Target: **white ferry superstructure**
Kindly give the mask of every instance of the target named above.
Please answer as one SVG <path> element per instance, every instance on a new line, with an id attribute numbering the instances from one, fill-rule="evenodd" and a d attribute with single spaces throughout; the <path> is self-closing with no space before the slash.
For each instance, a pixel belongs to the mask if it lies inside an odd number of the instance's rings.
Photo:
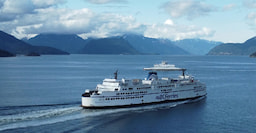
<path id="1" fill-rule="evenodd" d="M 124 79 L 118 80 L 116 71 L 114 79 L 104 79 L 102 84 L 98 84 L 94 90 L 85 90 L 85 93 L 82 94 L 82 107 L 87 108 L 110 108 L 123 107 L 138 106 L 150 104 L 153 104 L 169 102 L 182 100 L 193 99 L 206 96 L 207 94 L 206 89 L 206 85 L 195 79 L 191 76 L 185 75 L 186 69 L 182 68 L 175 67 L 175 65 L 171 65 L 166 62 L 162 62 L 161 64 L 157 64 L 150 68 L 144 68 L 144 70 L 149 71 L 148 77 L 143 80 L 139 79 L 134 79 L 130 80 Z M 182 71 L 182 75 L 181 75 L 176 78 L 165 77 L 159 78 L 157 74 L 158 71 Z"/>

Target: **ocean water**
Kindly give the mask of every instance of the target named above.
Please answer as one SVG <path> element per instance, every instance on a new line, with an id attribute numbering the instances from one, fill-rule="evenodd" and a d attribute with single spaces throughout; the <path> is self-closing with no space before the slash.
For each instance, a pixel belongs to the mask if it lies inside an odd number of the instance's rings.
<path id="1" fill-rule="evenodd" d="M 256 59 L 243 56 L 175 56 L 153 55 L 71 55 L 67 56 L 51 56 L 29 57 L 0 58 L 0 132 L 24 132 L 28 133 L 41 132 L 73 132 L 78 133 L 82 132 L 95 133 L 111 132 L 112 133 L 136 133 L 134 132 L 143 133 L 187 132 L 191 133 L 242 132 L 252 133 L 256 132 Z M 143 79 L 148 75 L 142 68 L 154 65 L 162 61 L 166 61 L 179 67 L 187 68 L 187 74 L 192 75 L 207 85 L 207 97 L 191 101 L 190 100 L 178 102 L 153 105 L 140 107 L 116 109 L 84 109 L 80 107 L 81 101 L 81 95 L 85 89 L 92 89 L 104 79 L 113 77 L 113 73 L 118 69 L 119 73 L 118 78 L 138 78 Z M 181 73 L 173 73 L 172 76 L 177 76 Z"/>

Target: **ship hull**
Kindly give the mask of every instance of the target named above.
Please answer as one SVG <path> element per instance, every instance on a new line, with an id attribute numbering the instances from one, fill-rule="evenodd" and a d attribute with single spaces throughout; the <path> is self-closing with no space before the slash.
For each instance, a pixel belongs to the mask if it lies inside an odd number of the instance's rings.
<path id="1" fill-rule="evenodd" d="M 80 106 L 86 109 L 109 109 L 120 108 L 124 108 L 137 107 L 151 105 L 160 104 L 167 103 L 176 102 L 180 101 L 193 100 L 201 98 L 205 98 L 206 96 L 205 94 L 204 96 L 200 96 L 188 98 L 183 99 L 169 100 L 162 101 L 158 102 L 145 103 L 135 104 L 125 105 L 121 105 L 105 106 L 84 106 L 82 105 Z"/>
<path id="2" fill-rule="evenodd" d="M 90 97 L 82 97 L 82 104 L 81 106 L 85 108 L 122 108 L 126 107 L 143 106 L 147 105 L 163 103 L 179 101 L 191 99 L 195 99 L 206 96 L 206 87 L 196 88 L 196 90 L 194 86 L 191 86 L 188 88 L 185 87 L 173 89 L 172 90 L 171 92 L 159 92 L 159 90 L 151 90 L 151 93 L 140 93 L 137 95 L 118 95 L 114 92 L 113 91 L 113 95 L 94 95 Z M 143 92 L 147 92 L 145 91 L 140 91 Z"/>

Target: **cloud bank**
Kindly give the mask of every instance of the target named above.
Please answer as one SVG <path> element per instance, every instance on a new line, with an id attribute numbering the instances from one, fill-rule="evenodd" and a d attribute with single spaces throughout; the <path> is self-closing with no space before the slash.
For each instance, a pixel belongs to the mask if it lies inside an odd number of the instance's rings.
<path id="1" fill-rule="evenodd" d="M 184 25 L 177 25 L 173 23 L 170 19 L 168 19 L 162 24 L 157 24 L 149 26 L 148 27 L 145 31 L 144 35 L 147 37 L 158 38 L 167 38 L 173 40 L 179 40 L 187 38 L 195 38 L 206 37 L 210 37 L 214 35 L 215 31 L 205 27 L 201 28 L 193 25 L 188 26 Z"/>
<path id="2" fill-rule="evenodd" d="M 50 0 L 46 1 L 38 0 L 0 0 L 0 29 L 17 37 L 17 38 L 32 37 L 38 34 L 43 33 L 77 34 L 84 38 L 93 37 L 107 37 L 121 35 L 127 33 L 131 33 L 142 34 L 149 37 L 158 38 L 164 38 L 176 40 L 187 38 L 200 37 L 208 37 L 213 35 L 215 33 L 210 29 L 205 27 L 201 27 L 175 24 L 173 20 L 168 19 L 161 24 L 147 24 L 139 23 L 134 16 L 130 15 L 121 15 L 117 13 L 97 13 L 88 8 L 77 9 L 59 8 L 58 5 L 65 4 L 66 0 Z M 90 2 L 99 3 L 120 2 L 124 2 L 124 0 L 90 0 Z"/>
<path id="3" fill-rule="evenodd" d="M 255 9 L 256 7 L 256 0 L 243 0 L 243 5 L 248 8 Z"/>
<path id="4" fill-rule="evenodd" d="M 124 16 L 116 14 L 109 13 L 101 14 L 97 14 L 91 10 L 87 8 L 79 9 L 65 9 L 55 8 L 60 4 L 62 4 L 66 1 L 60 0 L 52 0 L 48 1 L 34 0 L 18 0 L 20 1 L 12 0 L 1 0 L 0 13 L 1 11 L 0 20 L 0 28 L 5 31 L 14 35 L 19 38 L 28 37 L 35 34 L 44 33 L 50 33 L 81 34 L 85 37 L 89 36 L 100 37 L 106 37 L 131 31 L 136 32 L 141 32 L 143 26 L 136 22 L 135 18 L 131 16 Z"/>
<path id="5" fill-rule="evenodd" d="M 248 14 L 247 17 L 248 23 L 254 31 L 255 29 L 256 31 L 256 12 L 252 12 Z"/>
<path id="6" fill-rule="evenodd" d="M 89 2 L 95 4 L 102 4 L 115 3 L 124 3 L 128 1 L 125 0 L 85 0 L 83 1 Z"/>
<path id="7" fill-rule="evenodd" d="M 252 29 L 253 30 L 255 31 L 256 29 L 256 14 L 255 10 L 256 6 L 256 0 L 244 0 L 243 3 L 244 7 L 245 7 L 250 10 L 250 14 L 249 12 L 246 17 L 247 21 L 247 22 Z"/>
<path id="8" fill-rule="evenodd" d="M 213 6 L 207 4 L 200 1 L 194 0 L 173 0 L 175 1 L 171 1 L 167 2 L 161 6 L 162 9 L 172 17 L 177 18 L 182 17 L 186 17 L 188 19 L 192 19 L 203 16 L 207 15 L 211 12 L 214 11 L 214 7 L 211 7 Z"/>
<path id="9" fill-rule="evenodd" d="M 235 8 L 236 6 L 236 4 L 227 4 L 229 5 L 225 5 L 222 10 L 225 11 L 229 11 Z"/>

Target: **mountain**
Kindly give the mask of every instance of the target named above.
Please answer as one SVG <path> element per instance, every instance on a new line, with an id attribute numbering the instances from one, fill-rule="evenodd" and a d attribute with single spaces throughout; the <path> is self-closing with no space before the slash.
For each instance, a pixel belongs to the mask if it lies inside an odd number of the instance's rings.
<path id="1" fill-rule="evenodd" d="M 170 55 L 185 55 L 189 54 L 188 52 L 177 46 L 173 44 L 173 42 L 169 40 L 165 39 L 157 39 L 145 37 L 141 35 L 131 34 L 126 34 L 128 35 L 123 35 L 122 38 L 126 40 L 138 51 L 139 51 L 144 54 L 153 54 Z"/>
<path id="2" fill-rule="evenodd" d="M 3 50 L 0 49 L 0 57 L 14 57 L 15 55 L 7 51 Z"/>
<path id="3" fill-rule="evenodd" d="M 204 55 L 208 53 L 211 49 L 220 44 L 221 44 L 221 42 L 211 41 L 200 39 L 185 39 L 183 40 L 179 40 L 174 42 L 176 45 L 185 50 L 189 52 L 194 55 Z"/>
<path id="4" fill-rule="evenodd" d="M 255 52 L 251 54 L 250 57 L 254 57 L 255 59 L 256 55 L 256 52 Z"/>
<path id="5" fill-rule="evenodd" d="M 224 43 L 219 45 L 215 47 L 209 51 L 208 55 L 249 55 L 256 51 L 256 37 L 252 37 L 254 38 L 249 39 L 243 43 Z"/>
<path id="6" fill-rule="evenodd" d="M 2 31 L 0 31 L 0 49 L 6 51 L 7 51 L 13 54 L 21 54 L 26 55 L 33 52 L 40 54 L 68 54 L 68 53 L 54 48 L 41 46 L 33 46 L 22 41 L 18 39 L 13 36 L 6 33 Z"/>
<path id="7" fill-rule="evenodd" d="M 120 48 L 125 45 L 116 45 L 120 43 L 120 38 L 121 38 L 129 42 L 130 46 L 137 50 L 135 53 L 148 54 L 174 55 L 186 55 L 191 54 L 200 55 L 204 55 L 209 52 L 210 49 L 221 43 L 219 42 L 210 41 L 198 39 L 186 39 L 178 41 L 171 41 L 167 39 L 158 39 L 146 37 L 142 35 L 132 34 L 124 34 L 126 35 L 115 37 L 109 37 L 110 41 L 112 39 L 111 43 L 113 44 L 116 38 L 115 45 Z M 95 41 L 101 39 L 87 39 L 85 40 L 78 36 L 74 34 L 39 34 L 37 36 L 25 41 L 33 45 L 37 45 L 48 46 L 63 50 L 73 54 L 80 53 L 87 54 L 91 52 L 95 54 L 97 53 L 104 52 L 101 54 L 106 54 L 104 50 L 96 52 L 96 49 L 100 50 L 98 46 L 107 47 L 103 45 L 97 45 L 97 48 L 93 48 L 90 43 L 90 46 L 86 46 L 91 40 Z M 117 54 L 118 52 L 109 51 L 110 53 Z M 129 54 L 133 53 L 127 49 Z"/>
<path id="8" fill-rule="evenodd" d="M 47 46 L 52 47 L 66 51 L 70 53 L 77 53 L 85 46 L 86 42 L 85 40 L 78 36 L 74 34 L 40 34 L 36 36 L 27 40 L 26 39 L 22 39 L 26 42 L 32 45 L 37 46 Z"/>
<path id="9" fill-rule="evenodd" d="M 139 52 L 132 47 L 129 42 L 123 39 L 124 38 L 116 37 L 110 37 L 112 38 L 94 39 L 90 40 L 80 52 L 80 53 L 85 54 L 139 54 Z"/>

